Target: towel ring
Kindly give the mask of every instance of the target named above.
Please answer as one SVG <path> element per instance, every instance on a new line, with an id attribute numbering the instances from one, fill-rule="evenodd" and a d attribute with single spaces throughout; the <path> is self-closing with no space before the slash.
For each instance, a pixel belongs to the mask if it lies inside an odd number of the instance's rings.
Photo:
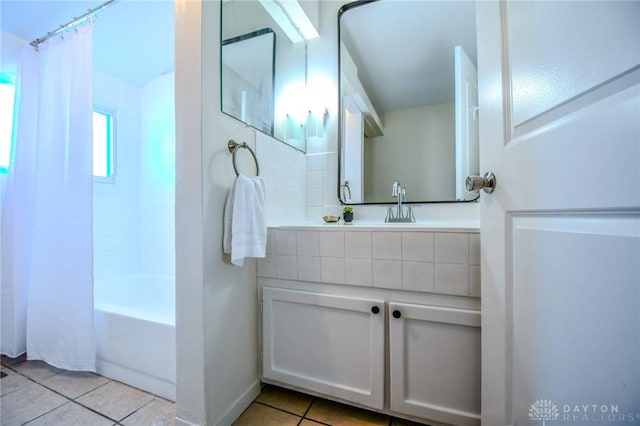
<path id="1" fill-rule="evenodd" d="M 228 147 L 229 151 L 233 154 L 233 164 L 234 170 L 237 176 L 240 176 L 237 168 L 236 159 L 236 154 L 240 148 L 245 148 L 250 152 L 254 159 L 256 167 L 256 175 L 259 176 L 259 167 L 258 160 L 255 153 L 251 148 L 246 142 L 238 143 L 231 139 L 228 142 Z"/>

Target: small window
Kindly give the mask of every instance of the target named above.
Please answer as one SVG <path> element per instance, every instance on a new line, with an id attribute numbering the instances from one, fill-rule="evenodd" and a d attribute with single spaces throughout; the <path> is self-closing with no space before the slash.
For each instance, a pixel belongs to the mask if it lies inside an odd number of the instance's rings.
<path id="1" fill-rule="evenodd" d="M 13 83 L 9 78 L 0 73 L 0 173 L 6 173 L 8 169 L 10 161 L 13 136 L 14 102 L 15 94 L 15 88 Z"/>
<path id="2" fill-rule="evenodd" d="M 93 111 L 93 174 L 97 181 L 109 182 L 113 182 L 114 175 L 113 152 L 113 115 L 102 111 Z"/>

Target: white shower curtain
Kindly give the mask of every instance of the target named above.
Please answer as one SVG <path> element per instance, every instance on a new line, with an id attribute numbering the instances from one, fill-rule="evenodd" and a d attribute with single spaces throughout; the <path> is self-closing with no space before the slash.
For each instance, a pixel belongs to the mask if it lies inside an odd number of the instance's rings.
<path id="1" fill-rule="evenodd" d="M 39 359 L 58 367 L 71 370 L 95 371 L 95 342 L 93 320 L 92 175 L 92 27 L 88 24 L 65 35 L 63 39 L 56 37 L 41 46 L 39 52 L 26 46 L 18 78 L 18 113 L 14 160 L 9 169 L 2 205 L 2 352 L 14 356 L 26 351 L 29 359 Z"/>

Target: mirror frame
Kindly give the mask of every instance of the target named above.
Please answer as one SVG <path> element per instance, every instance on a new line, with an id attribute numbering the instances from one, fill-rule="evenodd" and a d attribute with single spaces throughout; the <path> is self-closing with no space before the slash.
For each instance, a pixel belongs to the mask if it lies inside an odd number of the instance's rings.
<path id="1" fill-rule="evenodd" d="M 343 137 L 344 105 L 342 101 L 342 86 L 341 69 L 342 63 L 341 44 L 341 18 L 344 13 L 352 9 L 371 3 L 377 2 L 379 0 L 358 0 L 346 4 L 340 7 L 337 17 L 337 37 L 338 67 L 337 71 L 338 81 L 338 107 L 339 111 L 338 116 L 338 169 L 338 175 L 337 196 L 341 205 L 390 205 L 397 204 L 398 201 L 380 202 L 347 203 L 342 197 L 342 190 L 343 186 L 342 177 L 342 167 Z M 479 191 L 476 197 L 468 200 L 443 200 L 439 201 L 435 200 L 425 201 L 408 201 L 402 203 L 415 205 L 430 204 L 455 203 L 464 203 L 477 202 L 480 197 Z"/>

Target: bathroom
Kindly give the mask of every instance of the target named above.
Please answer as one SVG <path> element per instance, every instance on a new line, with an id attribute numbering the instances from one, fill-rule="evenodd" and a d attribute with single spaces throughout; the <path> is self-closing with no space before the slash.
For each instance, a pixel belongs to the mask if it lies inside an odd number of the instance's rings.
<path id="1" fill-rule="evenodd" d="M 235 177 L 227 140 L 245 141 L 254 148 L 263 136 L 220 111 L 220 31 L 220 3 L 176 1 L 176 183 L 175 236 L 177 380 L 177 424 L 231 424 L 253 400 L 260 388 L 260 339 L 256 263 L 248 260 L 242 269 L 231 265 L 222 250 L 222 218 L 226 197 Z M 638 154 L 635 139 L 609 159 L 612 173 L 594 182 L 585 168 L 593 171 L 596 159 L 576 149 L 574 141 L 553 154 L 576 159 L 572 178 L 548 156 L 527 151 L 512 160 L 539 155 L 548 175 L 534 164 L 514 163 L 523 166 L 523 176 L 499 166 L 507 159 L 495 151 L 482 155 L 485 139 L 505 140 L 501 125 L 481 127 L 481 173 L 492 169 L 499 178 L 494 195 L 482 192 L 479 203 L 429 204 L 414 207 L 414 215 L 423 226 L 445 221 L 480 222 L 482 237 L 482 310 L 496 315 L 483 317 L 483 349 L 507 347 L 505 324 L 506 310 L 501 304 L 507 290 L 489 285 L 494 280 L 504 280 L 505 271 L 514 274 L 515 280 L 548 282 L 544 290 L 553 291 L 554 280 L 540 269 L 523 269 L 522 261 L 506 265 L 505 244 L 511 240 L 519 256 L 540 261 L 542 245 L 557 242 L 546 233 L 540 241 L 529 237 L 534 229 L 573 231 L 578 245 L 612 242 L 616 248 L 628 243 L 615 237 L 623 235 L 637 241 L 638 207 L 640 203 L 632 186 L 622 186 L 614 196 L 583 204 L 576 201 L 593 200 L 593 192 L 603 194 L 625 182 L 639 181 L 633 160 Z M 290 164 L 293 172 L 306 168 L 305 184 L 260 171 L 268 186 L 270 180 L 287 190 L 269 194 L 270 226 L 291 224 L 291 215 L 319 222 L 324 214 L 342 212 L 337 199 L 338 104 L 336 87 L 326 106 L 329 118 L 322 141 L 307 148 L 307 158 L 301 159 L 298 151 L 282 149 L 285 159 L 259 157 L 263 168 L 267 161 Z M 533 356 L 514 359 L 506 349 L 482 353 L 483 381 L 483 424 L 508 424 L 507 377 L 517 371 L 512 378 L 519 397 L 530 394 L 522 388 L 528 373 L 541 377 L 541 368 Z M 321 1 L 317 17 L 319 38 L 308 41 L 309 80 L 316 74 L 337 82 L 337 3 Z M 596 248 L 593 253 L 570 261 L 560 251 L 555 258 L 565 260 L 564 267 L 579 274 L 580 280 L 589 280 L 589 275 L 615 265 Z M 622 304 L 624 314 L 638 312 L 637 271 L 624 267 L 618 281 L 630 285 L 601 303 Z M 592 388 L 582 381 L 562 391 L 577 393 L 573 401 L 546 383 L 540 383 L 541 397 L 554 399 L 556 403 L 609 402 L 602 393 L 578 392 L 582 388 Z M 600 329 L 595 319 L 588 326 L 571 323 L 576 329 L 561 328 L 545 338 L 566 342 L 573 331 L 580 331 L 570 343 L 583 350 L 591 329 Z M 623 88 L 634 87 L 638 61 L 622 64 L 601 81 L 620 81 L 615 76 L 623 74 L 622 89 L 613 91 L 621 96 L 629 94 Z M 526 123 L 515 132 L 521 141 L 534 127 L 554 118 L 540 114 L 556 104 L 552 103 L 516 118 Z M 598 124 L 619 133 L 621 140 L 629 140 L 630 131 L 637 136 L 638 124 L 633 107 L 619 110 L 626 126 L 612 126 L 609 121 Z M 577 367 L 593 370 L 607 364 L 607 355 L 594 344 L 586 349 L 598 355 L 588 357 L 572 351 Z M 487 67 L 497 54 L 490 48 L 500 36 L 485 24 L 478 54 Z M 387 205 L 354 206 L 356 220 L 384 223 Z M 556 305 L 545 314 L 558 325 L 573 317 L 590 318 L 588 310 L 576 308 L 568 309 L 569 315 L 560 315 Z M 637 343 L 637 334 L 616 317 L 607 323 L 607 331 L 618 330 L 615 339 L 628 338 Z M 637 392 L 614 393 L 621 407 L 631 411 L 637 408 Z M 539 356 L 545 339 L 528 328 L 522 330 L 537 338 L 526 347 Z M 481 19 L 495 24 L 499 9 L 487 1 Z M 543 295 L 532 290 L 528 293 L 512 295 L 515 306 L 527 300 L 540 300 Z M 491 124 L 501 123 L 501 114 L 489 107 L 482 118 Z M 479 82 L 481 102 L 489 102 L 487 87 L 496 88 L 486 79 Z M 638 40 L 636 26 L 624 28 L 618 38 Z M 308 188 L 322 193 L 322 199 L 311 204 L 304 198 Z M 498 202 L 505 203 L 507 211 L 523 212 L 511 216 L 491 210 Z M 637 259 L 637 245 L 626 246 L 625 260 Z M 530 405 L 536 401 L 523 399 L 517 411 L 526 417 Z M 527 189 L 526 197 L 520 199 L 517 190 L 501 196 L 511 185 Z M 506 372 L 507 362 L 530 362 L 536 369 L 527 369 L 528 363 Z M 578 98 L 582 101 L 612 100 L 605 109 L 617 105 L 615 97 L 596 96 L 597 100 Z M 530 327 L 532 322 L 517 316 L 516 327 Z M 637 344 L 622 361 L 638 358 Z M 603 293 L 589 293 L 587 302 L 597 300 Z M 593 216 L 572 217 L 570 213 L 578 210 Z M 595 144 L 588 136 L 596 132 L 581 132 L 582 139 Z M 323 177 L 322 186 L 309 188 L 319 176 Z M 574 194 L 576 198 L 554 205 L 554 200 L 567 200 L 566 194 Z M 603 231 L 605 221 L 620 227 Z M 552 213 L 567 210 L 566 215 L 555 219 Z M 616 373 L 623 373 L 629 364 L 622 363 Z M 562 301 L 570 304 L 570 295 L 562 293 Z M 588 48 L 582 60 L 591 64 Z M 514 226 L 509 235 L 504 229 L 505 223 Z M 632 375 L 634 389 L 638 386 L 637 375 Z M 246 162 L 239 167 L 252 167 L 251 158 Z M 583 235 L 596 235 L 595 243 Z M 541 319 L 522 305 L 523 311 Z M 581 21 L 584 28 L 591 28 L 588 21 Z M 637 8 L 626 15 L 638 16 Z M 580 106 L 562 104 L 570 110 Z M 619 389 L 616 381 L 608 390 Z M 615 26 L 606 29 L 615 36 Z M 521 236 L 529 245 L 519 245 Z M 528 19 L 514 14 L 511 19 Z M 526 121 L 534 114 L 539 120 Z M 615 367 L 601 369 L 611 373 Z M 509 172 L 509 179 L 500 179 Z"/>

